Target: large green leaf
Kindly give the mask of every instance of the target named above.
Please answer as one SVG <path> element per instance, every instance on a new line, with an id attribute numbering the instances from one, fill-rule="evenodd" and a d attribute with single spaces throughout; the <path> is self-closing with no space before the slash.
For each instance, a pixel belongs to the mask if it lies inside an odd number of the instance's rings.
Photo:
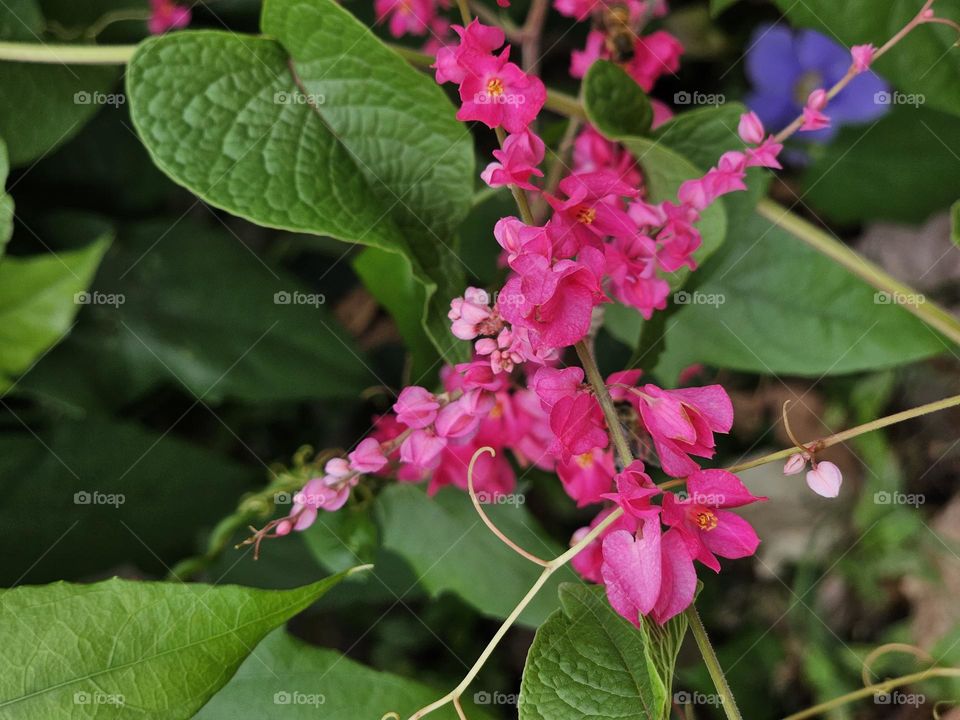
<path id="1" fill-rule="evenodd" d="M 469 208 L 473 184 L 474 159 L 470 134 L 454 117 L 454 109 L 434 80 L 416 71 L 332 0 L 267 0 L 262 19 L 263 38 L 224 32 L 182 32 L 151 39 L 140 46 L 127 71 L 133 121 L 159 168 L 207 202 L 262 225 L 329 236 L 385 249 L 410 262 L 414 276 L 424 285 L 432 308 L 427 330 L 441 353 L 450 347 L 446 309 L 451 297 L 463 292 L 462 267 L 457 257 L 456 230 Z"/>
<path id="2" fill-rule="evenodd" d="M 583 80 L 583 90 L 584 106 L 590 122 L 603 134 L 609 137 L 640 136 L 646 135 L 651 126 L 653 118 L 653 110 L 647 95 L 627 73 L 623 68 L 609 61 L 600 60 L 592 64 Z"/>
<path id="3" fill-rule="evenodd" d="M 916 223 L 921 222 L 934 212 L 949 207 L 960 192 L 960 118 L 920 107 L 896 106 L 891 113 L 871 127 L 845 127 L 834 141 L 816 155 L 816 159 L 803 176 L 804 198 L 817 212 L 838 223 L 853 223 L 879 219 Z"/>
<path id="4" fill-rule="evenodd" d="M 111 102 L 111 110 L 124 99 L 109 92 L 119 73 L 118 69 L 110 67 L 0 62 L 0 136 L 7 142 L 11 163 L 15 166 L 25 165 L 42 156 L 77 133 L 101 107 Z M 9 0 L 0 4 L 0 40 L 34 43 L 45 42 L 44 32 L 45 20 L 35 0 Z"/>
<path id="5" fill-rule="evenodd" d="M 413 568 L 425 588 L 433 595 L 448 591 L 455 593 L 483 614 L 494 617 L 506 617 L 540 575 L 541 569 L 513 552 L 491 533 L 477 514 L 465 492 L 447 487 L 429 499 L 419 487 L 397 484 L 387 488 L 378 498 L 378 513 L 382 528 L 383 546 L 403 557 Z M 548 537 L 522 505 L 485 505 L 488 514 L 499 528 L 516 543 L 534 554 L 547 559 L 560 554 L 564 550 Z M 576 578 L 572 572 L 565 568 L 556 574 L 519 618 L 522 625 L 537 627 L 556 607 L 555 590 L 559 582 Z"/>
<path id="6" fill-rule="evenodd" d="M 12 197 L 7 194 L 4 189 L 9 170 L 9 161 L 5 143 L 0 138 L 0 259 L 2 259 L 6 245 L 9 241 L 13 233 L 14 203 Z"/>
<path id="7" fill-rule="evenodd" d="M 217 586 L 154 582 L 134 582 L 116 579 L 89 585 L 61 583 L 37 587 L 27 586 L 5 591 L 0 597 L 4 611 L 6 648 L 0 661 L 0 712 L 6 718 L 99 718 L 110 712 L 160 720 L 190 718 L 228 680 L 265 634 L 314 602 L 342 579 L 342 574 L 290 591 L 266 591 L 236 586 Z"/>
<path id="8" fill-rule="evenodd" d="M 332 650 L 309 646 L 278 629 L 264 639 L 231 680 L 196 716 L 197 720 L 234 720 L 239 717 L 273 717 L 333 720 L 378 720 L 393 710 L 404 718 L 440 697 L 443 693 L 414 681 L 370 669 Z M 457 717 L 452 707 L 448 706 L 429 716 L 438 720 L 453 720 Z M 488 715 L 467 704 L 466 711 L 471 719 L 486 720 Z"/>
<path id="9" fill-rule="evenodd" d="M 953 48 L 956 38 L 956 30 L 937 24 L 925 24 L 915 29 L 891 51 L 877 62 L 875 69 L 904 92 L 925 94 L 927 103 L 938 109 L 960 114 L 960 85 L 956 81 L 960 71 L 960 50 Z M 815 28 L 849 47 L 856 44 L 871 43 L 879 47 L 900 30 L 916 15 L 922 4 L 916 0 L 818 0 L 774 0 L 790 21 L 800 26 Z M 937 14 L 955 19 L 960 18 L 960 0 L 939 0 L 935 9 Z"/>
<path id="10" fill-rule="evenodd" d="M 184 220 L 171 226 L 171 221 L 155 221 L 127 227 L 103 264 L 92 289 L 95 293 L 73 336 L 41 362 L 25 380 L 22 390 L 51 395 L 81 407 L 88 407 L 94 393 L 108 403 L 116 397 L 121 403 L 142 395 L 161 382 L 183 387 L 209 404 L 231 397 L 256 402 L 355 396 L 375 381 L 364 357 L 327 308 L 324 294 L 308 287 L 284 271 L 270 265 L 221 228 Z M 78 384 L 65 385 L 72 376 L 83 380 Z M 71 369 L 82 358 L 82 370 Z M 109 304 L 110 297 L 123 302 Z M 120 382 L 122 393 L 113 386 Z"/>
<path id="11" fill-rule="evenodd" d="M 9 430 L 0 436 L 0 487 L 4 488 L 4 502 L 0 511 L 0 585 L 88 577 L 123 565 L 154 574 L 166 574 L 166 567 L 194 551 L 200 534 L 232 510 L 239 496 L 256 485 L 262 476 L 262 467 L 246 465 L 178 438 L 174 434 L 149 431 L 136 424 L 94 416 L 41 424 L 18 409 L 15 416 L 1 414 Z"/>
<path id="12" fill-rule="evenodd" d="M 28 369 L 38 356 L 62 338 L 68 331 L 79 308 L 77 294 L 86 290 L 111 240 L 112 230 L 101 223 L 91 223 L 80 230 L 96 241 L 79 250 L 24 257 L 6 256 L 0 260 L 0 394 L 9 388 L 14 377 Z"/>
<path id="13" fill-rule="evenodd" d="M 675 616 L 662 625 L 647 617 L 641 617 L 641 629 L 648 643 L 650 655 L 659 677 L 663 682 L 668 700 L 665 705 L 661 716 L 662 720 L 669 720 L 671 713 L 671 705 L 670 700 L 673 696 L 672 690 L 677 658 L 688 628 L 688 620 L 685 612 Z"/>
<path id="14" fill-rule="evenodd" d="M 580 720 L 586 717 L 602 720 L 658 720 L 669 707 L 668 689 L 658 672 L 647 635 L 615 612 L 607 601 L 602 588 L 568 584 L 560 587 L 561 610 L 557 610 L 538 631 L 529 652 L 524 670 L 519 703 L 519 720 Z"/>
<path id="15" fill-rule="evenodd" d="M 686 304 L 667 323 L 667 347 L 656 370 L 668 379 L 674 379 L 682 368 L 696 362 L 766 374 L 792 374 L 808 376 L 845 373 L 894 366 L 937 354 L 945 349 L 943 341 L 900 305 L 889 301 L 864 282 L 769 221 L 755 215 L 733 235 L 709 265 L 698 271 L 700 298 L 717 298 L 715 303 Z"/>

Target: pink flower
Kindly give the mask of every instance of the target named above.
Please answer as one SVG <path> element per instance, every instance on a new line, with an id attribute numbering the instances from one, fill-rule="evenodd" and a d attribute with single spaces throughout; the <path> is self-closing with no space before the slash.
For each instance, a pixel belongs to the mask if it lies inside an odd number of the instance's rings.
<path id="1" fill-rule="evenodd" d="M 550 413 L 550 427 L 556 438 L 550 449 L 553 454 L 565 461 L 573 455 L 580 455 L 597 448 L 605 448 L 609 441 L 604 425 L 603 414 L 598 402 L 592 394 L 584 391 L 561 399 L 555 404 Z"/>
<path id="2" fill-rule="evenodd" d="M 700 247 L 703 239 L 694 224 L 699 218 L 699 213 L 690 205 L 676 205 L 665 201 L 660 207 L 667 218 L 656 238 L 658 246 L 657 259 L 662 269 L 668 272 L 674 272 L 685 265 L 692 269 L 696 269 L 696 262 L 693 257 L 694 252 Z"/>
<path id="3" fill-rule="evenodd" d="M 877 49 L 871 44 L 853 46 L 851 49 L 852 62 L 854 70 L 858 74 L 868 71 L 872 64 Z"/>
<path id="4" fill-rule="evenodd" d="M 813 91 L 808 98 L 807 102 L 803 110 L 803 123 L 800 129 L 802 131 L 814 131 L 823 129 L 830 126 L 830 119 L 821 111 L 826 107 L 828 100 L 825 90 L 821 88 Z"/>
<path id="5" fill-rule="evenodd" d="M 424 388 L 417 386 L 409 386 L 402 390 L 393 408 L 399 422 L 410 428 L 424 428 L 432 424 L 437 416 L 437 412 L 440 406 L 433 394 Z"/>
<path id="6" fill-rule="evenodd" d="M 350 469 L 359 473 L 375 473 L 380 471 L 387 465 L 388 461 L 382 450 L 380 443 L 374 438 L 368 437 L 361 441 L 353 452 L 349 453 Z"/>
<path id="7" fill-rule="evenodd" d="M 647 383 L 638 394 L 638 409 L 644 424 L 652 438 L 664 472 L 674 477 L 685 477 L 699 470 L 698 465 L 688 455 L 709 458 L 713 456 L 715 444 L 713 434 L 717 432 L 725 433 L 730 430 L 733 420 L 733 409 L 728 395 L 720 385 L 670 390 L 664 390 Z"/>
<path id="8" fill-rule="evenodd" d="M 499 219 L 494 228 L 494 235 L 496 240 L 506 252 L 507 264 L 511 263 L 521 254 L 529 253 L 549 257 L 553 256 L 553 241 L 550 227 L 529 226 L 515 217 L 511 216 Z"/>
<path id="9" fill-rule="evenodd" d="M 779 169 L 782 167 L 778 159 L 778 157 L 783 148 L 782 144 L 776 142 L 772 136 L 755 148 L 749 148 L 745 151 L 746 159 L 746 166 L 751 167 L 760 166 L 775 169 Z"/>
<path id="10" fill-rule="evenodd" d="M 751 525 L 746 520 L 726 509 L 744 506 L 767 498 L 754 496 L 735 475 L 724 470 L 712 469 L 697 471 L 687 478 L 688 498 L 682 499 L 671 493 L 666 493 L 664 497 L 662 517 L 665 524 L 676 528 L 683 538 L 692 557 L 718 573 L 721 566 L 716 556 L 732 559 L 753 555 L 760 541 Z"/>
<path id="11" fill-rule="evenodd" d="M 537 190 L 530 182 L 530 175 L 541 177 L 544 175 L 537 167 L 543 159 L 545 150 L 544 142 L 528 128 L 520 132 L 507 136 L 502 149 L 492 151 L 494 156 L 498 162 L 490 163 L 481 174 L 481 178 L 491 187 L 511 185 L 530 190 Z"/>
<path id="12" fill-rule="evenodd" d="M 678 197 L 681 202 L 688 205 L 698 211 L 702 211 L 716 200 L 720 196 L 736 191 L 747 190 L 744 182 L 747 158 L 745 154 L 737 151 L 730 151 L 721 156 L 717 166 L 708 171 L 702 178 L 686 181 L 682 183 L 678 191 Z"/>
<path id="13" fill-rule="evenodd" d="M 622 514 L 594 540 L 579 552 L 571 561 L 571 567 L 586 580 L 597 583 L 603 583 L 601 568 L 603 562 L 602 543 L 606 536 L 621 529 L 631 534 L 637 530 L 638 522 L 636 518 Z M 570 545 L 574 545 L 581 541 L 586 535 L 609 515 L 615 509 L 611 507 L 600 512 L 591 522 L 589 526 L 578 529 L 571 538 Z"/>
<path id="14" fill-rule="evenodd" d="M 191 19 L 191 8 L 176 4 L 171 0 L 151 0 L 151 14 L 148 24 L 150 34 L 161 34 L 173 29 L 179 29 L 187 26 Z"/>
<path id="15" fill-rule="evenodd" d="M 637 38 L 634 45 L 634 56 L 625 66 L 626 70 L 647 93 L 651 90 L 659 77 L 665 74 L 675 74 L 680 68 L 680 57 L 684 51 L 683 45 L 672 35 L 666 31 L 660 30 L 649 35 Z"/>
<path id="16" fill-rule="evenodd" d="M 543 195 L 554 209 L 554 214 L 550 222 L 564 242 L 556 250 L 560 257 L 570 257 L 586 246 L 602 247 L 601 239 L 610 236 L 628 239 L 636 233 L 636 226 L 622 206 L 622 198 L 638 196 L 638 191 L 609 170 L 570 174 L 559 183 L 558 188 L 566 199 L 547 194 Z"/>
<path id="17" fill-rule="evenodd" d="M 605 46 L 606 35 L 598 30 L 591 30 L 588 34 L 585 48 L 581 50 L 574 50 L 571 54 L 570 75 L 575 78 L 583 78 L 595 61 L 609 55 Z M 579 0 L 569 0 L 570 4 L 587 4 Z M 596 0 L 586 0 L 592 5 Z"/>
<path id="18" fill-rule="evenodd" d="M 556 471 L 568 495 L 577 502 L 578 507 L 601 502 L 605 495 L 611 489 L 615 470 L 612 452 L 595 448 L 589 451 L 557 463 Z"/>
<path id="19" fill-rule="evenodd" d="M 488 294 L 484 290 L 472 287 L 468 287 L 463 297 L 454 298 L 451 302 L 451 309 L 448 314 L 448 318 L 452 321 L 451 331 L 454 336 L 462 340 L 471 340 L 484 333 L 484 325 L 490 320 L 492 313 L 489 305 L 490 299 Z"/>
<path id="20" fill-rule="evenodd" d="M 674 117 L 674 112 L 667 104 L 655 98 L 651 98 L 650 100 L 653 111 L 653 119 L 651 129 L 655 130 L 666 122 Z"/>
<path id="21" fill-rule="evenodd" d="M 514 472 L 505 454 L 499 451 L 495 457 L 486 452 L 479 456 L 474 467 L 474 488 L 481 502 L 488 502 L 514 491 L 516 483 Z M 442 487 L 449 485 L 468 490 L 468 470 L 471 459 L 478 449 L 488 443 L 475 440 L 463 445 L 448 445 L 442 453 L 439 465 L 433 473 L 427 490 L 429 495 L 433 495 Z"/>
<path id="22" fill-rule="evenodd" d="M 639 188 L 643 181 L 641 172 L 635 158 L 625 149 L 617 143 L 607 140 L 589 124 L 576 138 L 573 149 L 574 172 L 581 173 L 604 170 L 613 172 L 632 188 Z"/>
<path id="23" fill-rule="evenodd" d="M 350 488 L 348 484 L 340 488 L 332 488 L 321 478 L 314 478 L 309 481 L 300 492 L 295 495 L 292 509 L 289 517 L 295 520 L 292 527 L 293 530 L 301 531 L 306 529 L 314 523 L 320 509 L 332 512 L 342 508 L 349 498 Z"/>
<path id="24" fill-rule="evenodd" d="M 475 409 L 472 405 L 473 396 L 464 395 L 459 399 L 448 404 L 439 411 L 435 423 L 436 432 L 439 437 L 449 440 L 466 438 L 474 433 L 479 426 L 480 420 L 475 413 Z"/>
<path id="25" fill-rule="evenodd" d="M 651 499 L 661 493 L 645 470 L 644 465 L 641 461 L 635 461 L 622 472 L 615 476 L 617 492 L 605 494 L 604 498 L 616 502 L 626 513 L 639 519 L 645 519 L 659 515 L 660 508 L 651 504 Z"/>
<path id="26" fill-rule="evenodd" d="M 383 22 L 389 17 L 388 30 L 393 37 L 400 37 L 408 33 L 416 35 L 422 35 L 426 34 L 435 15 L 436 9 L 432 0 L 375 0 L 374 5 L 377 22 Z"/>
<path id="27" fill-rule="evenodd" d="M 463 82 L 469 72 L 469 64 L 473 58 L 489 55 L 504 44 L 505 36 L 500 28 L 482 25 L 475 19 L 465 28 L 453 24 L 452 29 L 460 36 L 460 45 L 438 49 L 434 66 L 436 70 L 436 81 L 440 83 L 453 82 L 459 84 Z"/>
<path id="28" fill-rule="evenodd" d="M 525 73 L 516 65 L 507 61 L 508 49 L 499 56 L 466 54 L 459 59 L 467 71 L 459 90 L 462 105 L 456 118 L 463 121 L 477 120 L 491 128 L 502 127 L 509 133 L 523 132 L 540 111 L 546 99 L 546 90 L 539 78 Z"/>
<path id="29" fill-rule="evenodd" d="M 543 408 L 548 411 L 561 399 L 572 396 L 581 390 L 584 378 L 584 371 L 579 367 L 571 367 L 560 369 L 548 367 L 541 367 L 534 375 L 530 384 L 540 401 Z"/>
<path id="30" fill-rule="evenodd" d="M 738 134 L 745 143 L 756 145 L 762 143 L 765 137 L 765 133 L 763 125 L 757 114 L 753 112 L 749 112 L 741 115 L 738 128 Z"/>
<path id="31" fill-rule="evenodd" d="M 445 439 L 425 430 L 414 430 L 402 443 L 400 449 L 400 458 L 402 462 L 410 466 L 410 470 L 414 475 L 419 476 L 425 472 L 436 467 L 440 460 L 440 454 L 448 443 Z"/>
<path id="32" fill-rule="evenodd" d="M 626 240 L 616 239 L 605 246 L 606 269 L 611 282 L 614 297 L 623 303 L 639 310 L 645 319 L 651 319 L 654 310 L 666 308 L 666 299 L 670 291 L 669 283 L 657 275 L 656 242 L 638 233 Z"/>
<path id="33" fill-rule="evenodd" d="M 589 16 L 597 4 L 597 0 L 554 0 L 554 7 L 558 13 L 565 16 L 574 18 L 580 23 Z"/>
<path id="34" fill-rule="evenodd" d="M 812 470 L 808 471 L 806 475 L 806 481 L 809 487 L 816 493 L 827 498 L 834 498 L 838 496 L 842 482 L 842 474 L 840 470 L 834 463 L 827 461 L 815 462 Z"/>
<path id="35" fill-rule="evenodd" d="M 794 475 L 799 473 L 805 469 L 808 459 L 807 455 L 804 453 L 797 453 L 790 456 L 784 467 L 784 475 Z"/>

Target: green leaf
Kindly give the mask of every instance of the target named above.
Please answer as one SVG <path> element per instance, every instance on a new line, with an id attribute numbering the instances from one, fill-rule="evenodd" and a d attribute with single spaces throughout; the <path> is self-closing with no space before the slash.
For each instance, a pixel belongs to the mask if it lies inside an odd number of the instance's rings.
<path id="1" fill-rule="evenodd" d="M 4 502 L 0 511 L 0 585 L 44 582 L 102 574 L 122 565 L 161 575 L 177 560 L 194 552 L 201 533 L 233 510 L 238 497 L 262 480 L 262 467 L 246 465 L 166 433 L 148 430 L 134 423 L 90 415 L 79 419 L 40 423 L 18 409 L 16 417 L 2 416 L 13 426 L 0 436 L 0 484 L 4 489 Z M 17 416 L 30 424 L 29 430 L 17 421 Z"/>
<path id="2" fill-rule="evenodd" d="M 368 668 L 332 650 L 309 646 L 278 629 L 262 641 L 229 682 L 196 716 L 197 720 L 234 720 L 239 717 L 273 717 L 333 720 L 377 720 L 393 710 L 404 719 L 444 694 L 417 682 Z M 454 720 L 457 716 L 449 704 L 429 716 L 438 720 Z M 472 719 L 487 720 L 490 716 L 465 703 L 467 715 Z"/>
<path id="3" fill-rule="evenodd" d="M 898 105 L 888 115 L 872 126 L 843 128 L 835 140 L 821 151 L 803 176 L 804 198 L 817 212 L 838 223 L 856 223 L 880 219 L 909 223 L 921 223 L 932 213 L 948 207 L 956 200 L 960 178 L 960 121 L 957 117 L 923 108 Z"/>
<path id="4" fill-rule="evenodd" d="M 9 161 L 5 143 L 0 138 L 0 260 L 2 260 L 6 245 L 12 237 L 14 213 L 14 202 L 11 196 L 4 190 L 9 171 Z"/>
<path id="5" fill-rule="evenodd" d="M 340 571 L 353 566 L 360 562 L 375 562 L 376 551 L 378 546 L 377 529 L 368 507 L 349 506 L 335 513 L 324 513 L 318 516 L 313 525 L 301 534 L 305 543 L 318 562 L 331 571 Z"/>
<path id="6" fill-rule="evenodd" d="M 771 222 L 756 215 L 737 231 L 708 266 L 698 270 L 697 298 L 681 308 L 667 324 L 667 347 L 656 370 L 663 377 L 674 380 L 681 369 L 696 362 L 764 374 L 792 374 L 815 377 L 895 366 L 934 355 L 946 348 L 942 340 L 898 304 L 891 303 L 865 283 Z"/>
<path id="7" fill-rule="evenodd" d="M 190 718 L 231 676 L 265 634 L 316 601 L 343 578 L 343 574 L 290 591 L 265 591 L 242 587 L 130 581 L 115 579 L 88 585 L 61 583 L 38 587 L 17 587 L 0 595 L 6 615 L 17 618 L 5 628 L 6 649 L 0 662 L 0 711 L 7 718 L 93 718 L 103 716 L 105 708 L 160 720 Z"/>
<path id="8" fill-rule="evenodd" d="M 685 612 L 675 616 L 662 625 L 646 617 L 641 616 L 641 628 L 649 647 L 651 657 L 658 674 L 664 685 L 666 692 L 667 701 L 661 716 L 662 720 L 669 720 L 671 713 L 671 705 L 670 701 L 673 696 L 672 688 L 677 658 L 688 628 L 688 621 Z"/>
<path id="9" fill-rule="evenodd" d="M 412 360 L 410 371 L 411 384 L 420 385 L 431 384 L 425 378 L 435 377 L 440 366 L 438 354 L 421 322 L 421 310 L 424 306 L 424 287 L 416 282 L 408 267 L 397 263 L 394 255 L 377 248 L 367 248 L 353 260 L 353 267 L 368 290 L 393 318 Z M 450 334 L 450 345 L 456 342 L 454 337 Z"/>
<path id="10" fill-rule="evenodd" d="M 953 47 L 957 39 L 955 30 L 938 24 L 925 24 L 916 28 L 890 52 L 877 62 L 874 69 L 904 92 L 925 94 L 927 104 L 935 108 L 960 115 L 960 85 L 955 81 L 960 73 L 960 51 Z M 802 0 L 774 0 L 790 21 L 799 26 L 817 29 L 848 47 L 858 44 L 871 43 L 879 47 L 907 24 L 918 12 L 922 4 L 911 0 Z M 936 9 L 937 14 L 956 19 L 960 10 L 960 0 L 939 0 Z"/>
<path id="11" fill-rule="evenodd" d="M 455 593 L 484 615 L 500 618 L 507 616 L 538 578 L 542 569 L 515 553 L 494 536 L 478 516 L 467 494 L 459 489 L 445 488 L 429 499 L 419 487 L 396 484 L 387 488 L 379 497 L 377 507 L 384 547 L 400 555 L 412 566 L 424 588 L 434 596 L 447 591 Z M 539 557 L 549 559 L 563 552 L 563 548 L 547 536 L 536 521 L 522 505 L 497 504 L 484 506 L 495 525 L 517 544 Z M 555 589 L 560 581 L 576 579 L 571 570 L 566 568 L 557 572 L 520 617 L 520 624 L 536 628 L 556 607 Z"/>
<path id="12" fill-rule="evenodd" d="M 27 377 L 23 389 L 56 396 L 81 407 L 89 406 L 93 392 L 107 402 L 119 393 L 114 387 L 122 378 L 121 402 L 138 397 L 164 382 L 183 388 L 210 404 L 233 398 L 261 402 L 319 398 L 352 398 L 375 380 L 364 357 L 327 308 L 325 295 L 268 263 L 222 229 L 183 219 L 171 228 L 171 221 L 154 221 L 125 228 L 115 248 L 105 260 L 93 288 L 99 301 L 88 306 L 74 334 L 63 348 L 58 348 Z M 63 388 L 63 379 L 76 375 L 84 380 L 78 388 Z M 78 357 L 85 358 L 81 370 L 72 368 Z"/>
<path id="13" fill-rule="evenodd" d="M 672 199 L 676 201 L 677 190 L 684 181 L 700 177 L 705 173 L 685 158 L 660 142 L 646 138 L 626 137 L 619 140 L 635 156 L 642 167 L 649 200 L 656 202 Z M 700 265 L 723 244 L 727 230 L 726 211 L 722 203 L 714 203 L 703 211 L 701 219 L 696 225 L 702 235 L 702 245 L 693 255 Z M 690 273 L 686 267 L 665 276 L 675 290 L 683 285 Z"/>
<path id="14" fill-rule="evenodd" d="M 0 62 L 0 135 L 7 143 L 11 163 L 15 166 L 26 165 L 49 152 L 77 133 L 108 100 L 120 104 L 122 96 L 110 95 L 110 90 L 119 73 L 118 69 L 110 67 Z M 32 0 L 10 0 L 0 4 L 0 40 L 35 43 L 45 42 L 43 35 L 45 20 L 37 3 Z"/>
<path id="15" fill-rule="evenodd" d="M 710 0 L 710 9 L 711 15 L 715 17 L 718 16 L 738 2 L 740 0 Z"/>
<path id="16" fill-rule="evenodd" d="M 446 313 L 450 298 L 463 292 L 463 275 L 455 241 L 456 230 L 468 211 L 473 188 L 474 155 L 469 132 L 455 120 L 454 108 L 431 78 L 413 69 L 333 0 L 268 0 L 262 13 L 263 38 L 210 31 L 173 33 L 143 42 L 130 63 L 127 76 L 133 122 L 159 168 L 207 202 L 260 225 L 329 236 L 386 250 L 409 262 L 431 305 L 427 332 L 441 353 L 451 347 Z M 453 354 L 464 355 L 467 349 L 457 343 Z"/>
<path id="17" fill-rule="evenodd" d="M 648 96 L 621 67 L 609 61 L 599 60 L 590 67 L 583 81 L 584 106 L 589 120 L 601 133 L 610 138 L 615 139 L 627 136 L 643 136 L 647 134 L 653 121 L 653 111 Z"/>
<path id="18" fill-rule="evenodd" d="M 80 250 L 25 257 L 6 256 L 0 260 L 0 393 L 8 388 L 14 377 L 28 369 L 34 361 L 67 333 L 79 308 L 77 294 L 86 290 L 112 238 L 112 230 L 100 222 L 81 229 L 97 240 Z"/>
<path id="19" fill-rule="evenodd" d="M 519 720 L 580 720 L 586 717 L 602 720 L 652 720 L 664 717 L 669 708 L 667 687 L 659 675 L 647 636 L 615 612 L 607 601 L 602 588 L 567 584 L 560 587 L 561 610 L 556 611 L 537 632 L 525 665 L 519 702 Z"/>

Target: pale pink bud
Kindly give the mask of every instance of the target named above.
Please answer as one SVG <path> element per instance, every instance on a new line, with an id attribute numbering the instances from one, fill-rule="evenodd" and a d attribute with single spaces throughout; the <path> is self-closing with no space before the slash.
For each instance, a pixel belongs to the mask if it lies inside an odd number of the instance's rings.
<path id="1" fill-rule="evenodd" d="M 838 496 L 842 482 L 842 474 L 838 467 L 834 464 L 827 461 L 815 463 L 814 468 L 806 473 L 806 481 L 809 487 L 816 493 L 824 497 L 833 498 Z"/>
<path id="2" fill-rule="evenodd" d="M 366 438 L 357 445 L 355 450 L 348 455 L 351 469 L 356 472 L 361 473 L 374 473 L 379 471 L 385 467 L 388 461 L 382 451 L 380 443 L 373 438 Z"/>
<path id="3" fill-rule="evenodd" d="M 416 386 L 411 386 L 403 389 L 393 407 L 399 422 L 411 428 L 420 429 L 431 425 L 436 417 L 439 404 L 433 394 L 422 387 Z"/>
<path id="4" fill-rule="evenodd" d="M 812 110 L 821 111 L 826 107 L 828 100 L 826 90 L 819 88 L 810 93 L 807 101 L 806 106 Z"/>
<path id="5" fill-rule="evenodd" d="M 862 73 L 868 71 L 873 61 L 876 52 L 876 48 L 870 44 L 860 45 L 851 47 L 851 54 L 853 63 L 853 67 L 856 73 Z"/>
<path id="6" fill-rule="evenodd" d="M 784 467 L 783 471 L 785 475 L 794 475 L 799 473 L 806 467 L 807 457 L 802 453 L 796 453 L 789 458 Z"/>
<path id="7" fill-rule="evenodd" d="M 343 458 L 333 458 L 325 464 L 324 472 L 336 481 L 340 480 L 352 473 L 351 469 L 347 460 Z"/>
<path id="8" fill-rule="evenodd" d="M 739 123 L 738 131 L 741 138 L 744 142 L 755 145 L 759 145 L 763 142 L 765 134 L 764 128 L 762 123 L 758 116 L 753 112 L 749 112 L 741 115 Z"/>
<path id="9" fill-rule="evenodd" d="M 460 400 L 450 403 L 439 411 L 435 424 L 437 434 L 443 438 L 452 439 L 464 438 L 474 432 L 479 424 L 479 418 L 472 413 L 473 405 L 470 401 L 464 403 L 462 397 Z"/>

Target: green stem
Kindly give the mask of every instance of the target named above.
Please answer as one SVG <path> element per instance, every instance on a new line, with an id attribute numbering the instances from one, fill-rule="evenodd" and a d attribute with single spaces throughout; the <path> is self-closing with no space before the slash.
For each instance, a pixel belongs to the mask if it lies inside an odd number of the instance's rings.
<path id="1" fill-rule="evenodd" d="M 720 696 L 726 717 L 730 720 L 742 720 L 742 717 L 718 659 L 708 637 L 704 626 L 695 606 L 691 605 L 686 611 L 689 624 L 716 689 Z"/>
<path id="2" fill-rule="evenodd" d="M 822 714 L 840 706 L 856 700 L 887 692 L 895 688 L 935 677 L 960 677 L 960 669 L 952 668 L 932 668 L 927 670 L 895 678 L 860 689 L 787 716 L 782 720 L 802 720 Z"/>
<path id="3" fill-rule="evenodd" d="M 924 298 L 916 290 L 901 282 L 830 235 L 772 200 L 762 199 L 757 206 L 757 213 L 794 235 L 879 290 L 888 293 L 894 301 L 899 297 L 913 297 L 917 302 L 906 302 L 902 306 L 932 328 L 936 329 L 955 343 L 960 344 L 960 320 L 936 304 Z"/>
<path id="4" fill-rule="evenodd" d="M 593 389 L 604 415 L 621 465 L 624 469 L 631 464 L 634 459 L 628 442 L 624 433 L 612 399 L 601 374 L 585 341 L 580 341 L 574 346 L 579 357 L 587 378 Z"/>
<path id="5" fill-rule="evenodd" d="M 122 65 L 128 62 L 136 49 L 136 45 L 92 45 L 0 42 L 0 61 L 10 61 L 48 64 L 85 65 Z"/>

